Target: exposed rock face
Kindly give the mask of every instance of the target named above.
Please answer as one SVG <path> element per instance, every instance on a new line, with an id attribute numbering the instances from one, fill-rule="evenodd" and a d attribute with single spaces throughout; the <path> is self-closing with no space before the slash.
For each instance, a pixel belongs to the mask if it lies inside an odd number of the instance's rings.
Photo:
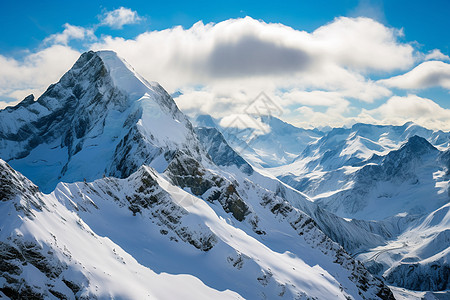
<path id="1" fill-rule="evenodd" d="M 165 173 L 170 177 L 175 185 L 184 188 L 189 188 L 194 195 L 199 196 L 206 200 L 211 202 L 218 201 L 222 206 L 225 211 L 230 213 L 239 221 L 243 221 L 245 217 L 249 212 L 249 208 L 242 199 L 234 185 L 238 183 L 233 183 L 229 180 L 217 174 L 214 174 L 202 166 L 195 160 L 181 152 L 177 152 L 174 156 Z"/>
<path id="2" fill-rule="evenodd" d="M 13 204 L 17 212 L 22 212 L 28 216 L 32 215 L 31 209 L 33 208 L 41 210 L 45 207 L 45 203 L 42 202 L 39 197 L 34 197 L 40 193 L 38 188 L 26 178 L 22 175 L 14 170 L 6 163 L 0 159 L 0 201 L 4 202 L 11 201 Z"/>
<path id="3" fill-rule="evenodd" d="M 205 148 L 215 164 L 219 166 L 235 166 L 239 168 L 244 174 L 251 175 L 253 172 L 253 168 L 239 155 L 229 146 L 220 132 L 216 128 L 198 127 L 196 131 L 200 141 Z"/>
<path id="4" fill-rule="evenodd" d="M 0 202 L 0 212 L 2 216 L 2 227 L 0 231 L 0 278 L 5 279 L 0 286 L 0 292 L 12 299 L 45 299 L 52 295 L 61 299 L 68 299 L 67 292 L 73 297 L 76 292 L 72 293 L 65 281 L 69 283 L 71 279 L 66 279 L 69 268 L 67 264 L 59 259 L 55 250 L 33 237 L 24 237 L 19 225 L 29 220 L 33 220 L 37 213 L 49 210 L 48 206 L 42 198 L 38 188 L 23 176 L 15 171 L 4 161 L 0 160 Z M 78 285 L 82 283 L 77 279 L 78 283 L 72 283 L 71 287 L 80 289 Z M 7 232 L 12 227 L 15 231 Z M 43 284 L 36 285 L 37 281 Z"/>

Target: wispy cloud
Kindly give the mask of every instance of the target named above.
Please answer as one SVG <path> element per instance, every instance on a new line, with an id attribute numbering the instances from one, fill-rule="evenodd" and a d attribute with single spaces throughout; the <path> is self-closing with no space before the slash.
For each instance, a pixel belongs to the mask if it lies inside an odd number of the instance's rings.
<path id="1" fill-rule="evenodd" d="M 402 75 L 397 76 L 387 79 L 379 81 L 388 86 L 403 89 L 423 89 L 433 87 L 441 87 L 450 90 L 450 64 L 444 62 L 438 61 L 427 61 L 422 63 L 410 71 Z"/>
<path id="2" fill-rule="evenodd" d="M 424 59 L 425 61 L 430 60 L 437 60 L 446 61 L 450 61 L 450 57 L 449 56 L 444 54 L 438 49 L 434 49 L 425 55 Z"/>
<path id="3" fill-rule="evenodd" d="M 450 109 L 443 108 L 430 99 L 419 97 L 415 95 L 409 95 L 405 97 L 394 96 L 385 103 L 374 109 L 370 110 L 363 110 L 358 118 L 360 121 L 373 123 L 401 125 L 407 121 L 414 120 L 415 123 L 433 129 L 450 130 L 450 123 L 447 121 L 450 120 Z"/>
<path id="4" fill-rule="evenodd" d="M 49 84 L 58 81 L 61 76 L 71 67 L 80 54 L 79 52 L 65 45 L 55 44 L 38 51 L 30 53 L 21 60 L 11 58 L 0 55 L 0 88 L 0 99 L 10 98 L 11 99 L 21 100 L 26 96 L 33 93 L 38 97 L 47 88 Z M 0 108 L 12 103 L 2 102 Z"/>
<path id="5" fill-rule="evenodd" d="M 84 27 L 76 26 L 67 23 L 63 25 L 65 29 L 61 33 L 53 34 L 48 37 L 44 40 L 44 44 L 61 44 L 66 45 L 72 40 L 81 40 L 88 39 L 92 40 L 95 39 L 94 30 L 85 28 Z"/>
<path id="6" fill-rule="evenodd" d="M 142 19 L 137 12 L 125 7 L 120 7 L 120 8 L 104 13 L 101 18 L 101 25 L 109 26 L 114 29 L 122 29 L 124 25 L 138 23 Z"/>
<path id="7" fill-rule="evenodd" d="M 380 22 L 384 22 L 386 18 L 385 17 L 383 1 L 381 0 L 359 0 L 358 5 L 351 11 L 349 15 L 353 17 L 359 17 L 361 16 L 371 18 L 376 20 Z"/>

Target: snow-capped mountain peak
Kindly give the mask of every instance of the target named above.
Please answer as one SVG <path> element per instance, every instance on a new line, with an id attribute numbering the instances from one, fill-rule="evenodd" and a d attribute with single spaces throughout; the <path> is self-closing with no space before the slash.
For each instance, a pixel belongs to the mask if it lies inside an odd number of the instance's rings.
<path id="1" fill-rule="evenodd" d="M 399 149 L 401 150 L 411 152 L 411 153 L 422 154 L 432 151 L 437 151 L 437 149 L 429 142 L 424 138 L 416 135 L 415 135 L 411 137 L 410 137 L 406 143 Z"/>
<path id="2" fill-rule="evenodd" d="M 116 53 L 112 51 L 103 50 L 95 52 L 94 54 L 101 58 L 109 74 L 113 81 L 115 86 L 122 90 L 130 95 L 135 95 L 137 99 L 139 98 L 149 90 L 160 85 L 154 82 L 148 82 L 135 71 L 126 61 L 119 57 L 118 57 Z"/>
<path id="3" fill-rule="evenodd" d="M 111 51 L 90 51 L 81 55 L 75 64 L 57 83 L 50 86 L 44 94 L 35 101 L 29 96 L 15 108 L 0 111 L 0 157 L 19 170 L 39 186 L 45 192 L 50 192 L 60 180 L 69 182 L 100 178 L 104 175 L 128 176 L 144 163 L 151 164 L 157 169 L 163 170 L 167 164 L 167 153 L 180 149 L 196 157 L 200 156 L 198 142 L 190 122 L 179 110 L 170 95 L 157 83 L 150 83 L 137 74 L 127 63 Z"/>

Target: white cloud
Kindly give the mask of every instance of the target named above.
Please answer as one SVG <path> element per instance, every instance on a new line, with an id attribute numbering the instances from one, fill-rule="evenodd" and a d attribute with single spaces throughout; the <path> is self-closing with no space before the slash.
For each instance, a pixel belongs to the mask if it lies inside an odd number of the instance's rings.
<path id="1" fill-rule="evenodd" d="M 413 48 L 398 41 L 399 32 L 367 18 L 339 18 L 311 33 L 297 30 L 281 24 L 270 24 L 247 17 L 240 19 L 231 19 L 215 24 L 205 24 L 198 22 L 188 29 L 177 27 L 160 31 L 145 32 L 133 39 L 106 37 L 101 42 L 94 45 L 94 49 L 112 49 L 127 60 L 145 77 L 159 82 L 170 91 L 184 87 L 200 85 L 214 86 L 226 83 L 229 89 L 234 88 L 238 89 L 248 83 L 266 88 L 270 91 L 273 87 L 281 88 L 324 89 L 340 92 L 345 96 L 368 102 L 391 95 L 389 89 L 368 79 L 362 72 L 373 71 L 390 71 L 410 67 L 415 60 Z M 261 89 L 252 91 L 257 94 Z"/>
<path id="2" fill-rule="evenodd" d="M 362 122 L 366 122 L 384 124 L 402 125 L 408 121 L 412 121 L 418 124 L 431 129 L 450 130 L 450 109 L 443 108 L 433 101 L 429 99 L 416 96 L 417 95 L 409 95 L 405 97 L 394 96 L 387 101 L 387 102 L 376 108 L 371 110 L 367 110 L 363 109 L 357 119 Z"/>
<path id="3" fill-rule="evenodd" d="M 343 103 L 348 103 L 348 101 L 343 98 L 342 94 L 335 92 L 322 91 L 318 90 L 314 91 L 304 91 L 295 89 L 290 91 L 283 94 L 282 97 L 285 101 L 285 105 L 298 104 L 310 106 L 324 106 L 328 107 Z"/>
<path id="4" fill-rule="evenodd" d="M 358 109 L 344 102 L 331 106 L 327 106 L 326 110 L 318 110 L 316 106 L 302 106 L 296 109 L 293 113 L 282 116 L 285 120 L 295 125 L 303 127 L 316 127 L 329 126 L 333 127 L 350 126 L 359 122 L 373 124 L 383 124 L 402 125 L 410 121 L 430 129 L 439 130 L 450 131 L 450 109 L 445 109 L 430 99 L 424 98 L 414 95 L 409 95 L 404 97 L 394 96 L 379 106 L 373 109 Z M 359 112 L 354 113 L 353 110 L 359 110 Z"/>
<path id="5" fill-rule="evenodd" d="M 450 61 L 450 57 L 449 56 L 444 54 L 438 49 L 435 49 L 429 52 L 429 53 L 425 55 L 424 60 L 435 60 Z"/>
<path id="6" fill-rule="evenodd" d="M 351 118 L 347 118 L 343 115 L 350 110 L 348 106 L 329 107 L 325 112 L 315 110 L 314 108 L 307 106 L 301 106 L 295 110 L 295 115 L 293 114 L 285 117 L 287 121 L 297 126 L 306 128 L 315 127 L 321 127 L 325 126 L 338 127 L 349 125 L 355 122 Z"/>
<path id="7" fill-rule="evenodd" d="M 259 119 L 254 117 L 247 114 L 230 114 L 220 119 L 220 126 L 230 128 L 231 131 L 233 128 L 242 130 L 248 128 L 255 129 L 254 134 L 261 134 L 270 132 L 270 127 L 266 124 L 262 123 Z"/>
<path id="8" fill-rule="evenodd" d="M 340 65 L 359 70 L 369 70 L 390 71 L 398 69 L 404 69 L 412 65 L 415 60 L 413 47 L 408 44 L 399 43 L 398 38 L 403 35 L 402 31 L 384 26 L 384 25 L 369 18 L 348 18 L 342 17 L 329 24 L 319 28 L 312 33 L 312 37 L 318 51 L 322 52 L 326 58 L 334 60 Z"/>
<path id="9" fill-rule="evenodd" d="M 416 52 L 411 45 L 400 42 L 401 30 L 391 29 L 369 18 L 338 18 L 310 33 L 279 24 L 270 24 L 247 17 L 242 19 L 231 19 L 215 24 L 196 23 L 189 30 L 179 27 L 158 31 L 145 32 L 133 39 L 105 36 L 91 45 L 94 50 L 111 49 L 123 57 L 140 73 L 149 80 L 159 81 L 169 92 L 181 90 L 183 94 L 176 99 L 178 107 L 190 114 L 208 113 L 220 118 L 240 115 L 262 90 L 284 110 L 283 119 L 301 126 L 322 125 L 340 126 L 361 120 L 375 123 L 389 120 L 398 121 L 391 116 L 384 120 L 380 114 L 399 101 L 394 97 L 377 109 L 360 111 L 365 102 L 369 103 L 392 96 L 392 92 L 388 87 L 398 87 L 411 79 L 374 81 L 369 78 L 372 73 L 380 74 L 411 68 L 416 61 L 426 56 Z M 45 40 L 45 49 L 29 54 L 22 61 L 0 56 L 0 96 L 21 99 L 32 91 L 37 97 L 51 83 L 56 81 L 75 61 L 80 54 L 66 45 L 73 39 L 91 39 L 92 31 L 67 24 L 63 32 L 51 36 Z M 124 8 L 103 15 L 102 24 L 118 28 L 140 19 L 137 13 Z M 425 87 L 433 80 L 421 78 L 426 74 L 440 78 L 439 84 L 446 85 L 446 73 L 430 67 L 432 63 L 448 64 L 428 60 L 419 66 L 426 65 L 432 72 L 420 72 L 421 76 L 412 76 L 415 81 Z M 433 51 L 427 57 L 442 58 L 439 51 Z M 406 112 L 400 119 L 408 121 Z"/>
<path id="10" fill-rule="evenodd" d="M 206 113 L 220 118 L 230 114 L 239 114 L 262 90 L 284 109 L 289 121 L 299 124 L 292 111 L 303 104 L 303 110 L 314 101 L 332 104 L 327 109 L 317 109 L 311 119 L 315 124 L 330 119 L 335 126 L 345 121 L 344 115 L 353 111 L 347 98 L 368 103 L 391 96 L 392 92 L 385 86 L 368 78 L 367 74 L 371 72 L 387 72 L 409 68 L 418 60 L 412 46 L 399 41 L 402 31 L 387 27 L 369 18 L 338 18 L 310 33 L 279 24 L 267 23 L 247 17 L 240 19 L 231 19 L 215 24 L 196 23 L 189 29 L 178 27 L 160 31 L 145 32 L 133 39 L 106 37 L 100 42 L 94 45 L 94 49 L 112 49 L 134 66 L 145 78 L 159 82 L 170 91 L 181 90 L 184 94 L 176 99 L 177 105 L 184 111 L 191 114 Z M 296 95 L 278 92 L 281 90 L 303 92 L 301 100 L 293 99 Z M 305 118 L 305 124 L 311 120 Z"/>
<path id="11" fill-rule="evenodd" d="M 380 82 L 390 87 L 394 87 L 404 89 L 423 89 L 433 87 L 441 87 L 446 89 L 450 89 L 450 64 L 445 63 L 440 61 L 427 61 L 422 63 L 407 73 L 384 80 L 380 80 Z"/>
<path id="12" fill-rule="evenodd" d="M 283 99 L 287 99 L 289 101 L 295 101 L 302 105 L 285 116 L 286 120 L 295 125 L 302 127 L 317 127 L 326 125 L 331 126 L 342 126 L 349 120 L 344 116 L 351 112 L 350 102 L 339 93 L 334 92 L 318 91 L 305 92 L 303 91 L 291 91 L 282 95 Z"/>
<path id="13" fill-rule="evenodd" d="M 136 11 L 123 7 L 117 9 L 106 13 L 102 17 L 101 24 L 108 26 L 115 29 L 122 29 L 124 25 L 138 23 L 141 19 Z"/>
<path id="14" fill-rule="evenodd" d="M 274 89 L 269 86 L 265 86 L 253 85 L 244 83 L 239 87 L 235 85 L 231 86 L 226 83 L 213 86 L 204 87 L 200 89 L 182 89 L 182 95 L 176 98 L 175 100 L 179 108 L 184 112 L 193 116 L 199 114 L 209 114 L 215 117 L 220 118 L 224 117 L 230 114 L 237 114 L 247 112 L 249 107 L 254 102 L 260 91 L 264 90 L 276 107 L 277 113 L 281 109 L 283 104 L 281 101 L 280 97 L 276 96 Z"/>
<path id="15" fill-rule="evenodd" d="M 180 27 L 159 31 L 146 32 L 133 39 L 105 37 L 94 45 L 94 49 L 113 49 L 126 59 L 146 78 L 158 81 L 170 91 L 182 89 L 184 94 L 178 101 L 180 107 L 192 111 L 224 115 L 226 111 L 239 112 L 261 91 L 267 92 L 282 105 L 284 100 L 276 94 L 277 89 L 322 90 L 334 93 L 339 93 L 340 97 L 353 98 L 368 102 L 391 95 L 389 89 L 369 79 L 357 70 L 375 69 L 379 65 L 382 71 L 386 66 L 367 63 L 367 52 L 377 44 L 378 50 L 371 54 L 371 58 L 381 61 L 381 57 L 393 56 L 398 63 L 390 65 L 394 69 L 402 67 L 405 62 L 414 60 L 410 46 L 395 41 L 396 32 L 374 21 L 364 18 L 340 18 L 310 33 L 279 24 L 270 24 L 247 17 L 242 19 L 232 19 L 215 24 L 197 23 L 187 30 Z M 34 92 L 37 96 L 51 83 L 55 82 L 74 62 L 79 53 L 66 45 L 72 40 L 95 41 L 94 30 L 66 24 L 62 32 L 48 37 L 44 42 L 45 49 L 27 55 L 22 61 L 0 56 L 2 67 L 0 71 L 0 96 L 21 100 L 27 93 Z M 118 27 L 140 20 L 138 14 L 124 7 L 103 15 L 103 24 Z M 367 28 L 374 27 L 368 40 L 361 32 L 360 26 Z M 191 88 L 198 85 L 207 87 L 200 91 Z M 358 48 L 361 44 L 366 44 L 366 48 Z M 355 50 L 349 57 L 348 52 Z"/>
<path id="16" fill-rule="evenodd" d="M 53 45 L 37 52 L 28 54 L 21 60 L 17 60 L 0 55 L 0 99 L 5 98 L 12 98 L 21 100 L 30 93 L 34 93 L 37 98 L 51 83 L 58 81 L 61 76 L 74 64 L 80 53 L 67 46 L 59 45 Z"/>
<path id="17" fill-rule="evenodd" d="M 44 43 L 49 44 L 60 44 L 67 45 L 70 40 L 82 40 L 86 38 L 89 39 L 95 39 L 94 31 L 91 29 L 87 29 L 83 27 L 74 26 L 67 23 L 63 25 L 65 29 L 64 29 L 62 33 L 55 34 L 51 35 L 44 40 Z"/>

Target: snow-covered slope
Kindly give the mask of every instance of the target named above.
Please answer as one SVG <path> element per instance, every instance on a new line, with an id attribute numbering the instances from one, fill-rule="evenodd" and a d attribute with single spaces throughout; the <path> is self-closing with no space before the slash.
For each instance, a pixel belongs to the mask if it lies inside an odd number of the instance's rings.
<path id="1" fill-rule="evenodd" d="M 384 277 L 390 284 L 415 290 L 448 291 L 448 277 L 449 272 L 448 255 L 450 244 L 448 237 L 450 225 L 444 220 L 450 199 L 449 185 L 450 153 L 448 149 L 449 133 L 428 130 L 408 122 L 403 126 L 378 126 L 358 124 L 351 129 L 334 129 L 316 143 L 309 145 L 298 159 L 292 164 L 265 170 L 275 175 L 283 181 L 310 196 L 314 202 L 324 209 L 343 217 L 351 219 L 350 223 L 356 223 L 384 239 L 377 241 L 378 247 L 367 247 L 368 243 L 359 248 L 346 247 L 366 264 L 371 272 Z M 438 225 L 427 226 L 429 218 L 435 220 L 437 214 L 441 219 Z"/>
<path id="2" fill-rule="evenodd" d="M 214 174 L 194 163 L 191 167 L 189 161 L 182 169 L 185 174 L 204 174 L 189 182 L 183 181 L 178 183 L 182 186 L 187 186 L 195 193 L 207 201 L 218 200 L 226 211 L 242 206 L 243 215 L 239 210 L 233 209 L 232 212 L 237 219 L 242 221 L 248 213 L 247 221 L 253 222 L 251 211 L 246 206 L 229 204 L 229 200 L 224 200 L 222 196 L 215 200 L 218 191 L 223 190 L 225 195 L 228 188 L 224 190 L 221 184 L 214 186 L 218 176 L 223 176 L 228 179 L 221 178 L 237 191 L 236 199 L 242 199 L 245 204 L 248 198 L 246 185 L 250 182 L 262 190 L 272 191 L 273 197 L 278 197 L 311 216 L 316 222 L 320 229 L 335 241 L 342 245 L 348 251 L 357 251 L 370 248 L 384 243 L 386 239 L 399 232 L 398 226 L 394 226 L 390 223 L 376 224 L 370 221 L 354 220 L 348 221 L 333 214 L 323 209 L 309 199 L 303 194 L 293 189 L 267 174 L 263 175 L 263 170 L 254 171 L 227 143 L 217 129 L 208 127 L 197 127 L 196 131 L 202 144 L 207 150 L 211 158 L 217 165 L 221 166 L 221 170 L 215 169 Z M 258 231 L 256 226 L 253 231 Z"/>
<path id="3" fill-rule="evenodd" d="M 219 291 L 207 286 L 190 274 L 172 274 L 146 268 L 107 236 L 97 234 L 80 217 L 77 210 L 66 208 L 53 194 L 47 195 L 40 193 L 34 184 L 0 160 L 0 214 L 1 218 L 0 245 L 0 295 L 14 299 L 173 299 L 183 298 L 188 299 L 210 298 L 219 299 L 241 299 L 239 295 L 228 290 Z M 130 240 L 139 236 L 129 231 Z M 80 199 L 86 203 L 87 196 L 79 195 Z M 132 224 L 123 223 L 124 227 Z"/>
<path id="4" fill-rule="evenodd" d="M 344 179 L 363 165 L 369 163 L 373 156 L 385 156 L 391 151 L 399 149 L 408 139 L 416 135 L 425 139 L 440 150 L 446 150 L 450 144 L 450 133 L 446 132 L 429 130 L 410 122 L 402 126 L 388 126 L 364 124 L 355 124 L 351 129 L 341 128 L 336 128 L 332 130 L 316 142 L 309 144 L 293 163 L 274 168 L 266 169 L 272 174 L 291 186 L 313 197 L 320 194 L 331 193 L 346 187 L 349 181 Z"/>
<path id="5" fill-rule="evenodd" d="M 383 275 L 389 283 L 397 286 L 401 286 L 412 290 L 425 291 L 442 291 L 450 289 L 449 277 L 450 265 L 450 204 L 448 203 L 440 208 L 425 216 L 416 222 L 402 234 L 385 245 L 380 246 L 372 249 L 366 253 L 360 254 L 357 258 L 365 262 L 373 274 Z"/>
<path id="6" fill-rule="evenodd" d="M 388 155 L 380 166 L 386 170 L 396 171 L 394 175 L 390 177 L 393 183 L 396 183 L 395 195 L 391 197 L 390 202 L 379 205 L 384 210 L 392 212 L 394 207 L 412 208 L 407 212 L 397 214 L 405 218 L 407 214 L 415 213 L 417 217 L 404 224 L 400 234 L 390 239 L 387 243 L 371 249 L 367 252 L 358 256 L 370 269 L 372 273 L 383 276 L 391 284 L 414 290 L 448 291 L 450 287 L 449 282 L 450 266 L 449 262 L 450 244 L 450 215 L 449 211 L 450 195 L 449 182 L 450 154 L 448 150 L 440 153 L 422 138 L 412 137 L 401 149 Z M 367 198 L 371 199 L 370 195 L 374 193 L 374 189 L 369 184 Z M 380 176 L 382 182 L 386 180 L 386 176 Z M 420 154 L 411 157 L 412 153 Z M 395 161 L 396 165 L 392 165 Z"/>
<path id="7" fill-rule="evenodd" d="M 257 226 L 267 229 L 263 235 L 256 234 L 243 223 L 237 222 L 231 215 L 224 213 L 220 206 L 210 205 L 198 198 L 174 186 L 151 170 L 145 167 L 127 179 L 121 180 L 110 178 L 102 179 L 90 184 L 83 184 L 60 185 L 55 192 L 56 197 L 66 201 L 66 206 L 78 208 L 83 219 L 93 228 L 117 242 L 139 261 L 148 266 L 154 266 L 159 270 L 175 274 L 191 274 L 200 279 L 207 285 L 219 290 L 229 289 L 248 299 L 268 297 L 273 298 L 318 297 L 319 299 L 331 297 L 338 299 L 348 294 L 358 298 L 360 289 L 347 287 L 355 285 L 350 278 L 354 272 L 362 280 L 369 280 L 372 298 L 379 288 L 372 289 L 377 281 L 364 272 L 361 265 L 354 266 L 349 256 L 339 252 L 341 248 L 332 242 L 315 227 L 307 225 L 311 219 L 299 211 L 283 211 L 291 215 L 286 220 L 277 210 L 265 212 L 261 204 L 251 207 L 259 210 L 260 222 Z M 289 220 L 298 222 L 295 227 L 290 224 Z M 86 195 L 84 199 L 76 195 Z M 123 220 L 119 225 L 116 220 Z M 330 251 L 334 255 L 326 255 Z M 130 236 L 130 231 L 136 233 Z M 345 263 L 340 264 L 341 258 Z M 281 231 L 284 235 L 278 236 Z"/>
<path id="8" fill-rule="evenodd" d="M 303 152 L 302 157 L 292 164 L 267 170 L 284 182 L 308 195 L 320 206 L 342 217 L 369 220 L 378 220 L 396 215 L 400 213 L 419 214 L 429 213 L 448 202 L 448 177 L 444 174 L 449 165 L 442 150 L 448 147 L 449 133 L 430 131 L 412 124 L 408 124 L 402 127 L 365 125 L 357 124 L 353 128 L 349 138 L 346 129 L 335 129 L 316 143 L 312 144 Z M 405 136 L 409 138 L 393 150 L 386 150 L 394 145 L 391 137 L 387 143 L 387 136 L 395 136 L 400 142 Z M 371 145 L 371 150 L 361 144 L 355 145 L 356 141 L 362 141 L 364 134 L 377 141 L 364 144 Z M 428 140 L 417 135 L 410 136 L 413 132 L 427 136 Z M 437 146 L 432 145 L 429 141 L 433 141 Z M 423 200 L 428 198 L 433 198 L 428 201 Z M 381 133 L 383 128 L 386 133 Z"/>
<path id="9" fill-rule="evenodd" d="M 148 82 L 133 71 L 131 67 L 111 51 L 85 52 L 69 71 L 55 84 L 50 86 L 44 94 L 35 101 L 29 96 L 18 106 L 0 111 L 0 157 L 19 170 L 37 184 L 45 192 L 49 192 L 61 181 L 69 182 L 101 178 L 104 174 L 122 177 L 132 173 L 143 164 L 149 164 L 161 171 L 167 166 L 167 155 L 180 148 L 194 157 L 199 157 L 196 140 L 191 124 L 179 110 L 171 98 L 159 84 Z"/>
<path id="10" fill-rule="evenodd" d="M 0 290 L 9 297 L 26 296 L 34 298 L 104 298 L 127 299 L 221 298 L 234 299 L 276 298 L 361 299 L 393 299 L 389 289 L 367 272 L 362 265 L 347 255 L 343 249 L 320 232 L 308 216 L 283 202 L 261 199 L 260 210 L 267 206 L 271 207 L 269 214 L 261 213 L 261 227 L 268 229 L 263 235 L 248 234 L 246 228 L 240 228 L 229 215 L 221 213 L 220 207 L 213 206 L 171 184 L 152 169 L 143 167 L 126 179 L 106 178 L 90 183 L 60 184 L 52 194 L 44 195 L 28 180 L 13 170 L 5 162 L 0 162 L 1 172 L 2 200 L 0 210 L 3 222 L 0 240 L 2 247 L 0 253 L 2 272 Z"/>

